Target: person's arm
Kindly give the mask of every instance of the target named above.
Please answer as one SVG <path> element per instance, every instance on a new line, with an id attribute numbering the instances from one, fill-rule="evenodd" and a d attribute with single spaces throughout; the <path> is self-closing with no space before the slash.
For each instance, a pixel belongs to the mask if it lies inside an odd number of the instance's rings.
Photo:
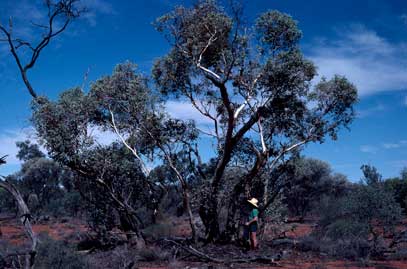
<path id="1" fill-rule="evenodd" d="M 257 209 L 254 209 L 253 214 L 254 215 L 252 220 L 249 221 L 245 224 L 248 226 L 254 222 L 257 222 L 258 220 L 258 213 L 259 213 Z"/>
<path id="2" fill-rule="evenodd" d="M 251 221 L 247 222 L 246 223 L 247 227 L 248 226 L 254 222 L 257 222 L 258 221 L 258 217 L 256 217 L 258 216 L 254 217 Z"/>

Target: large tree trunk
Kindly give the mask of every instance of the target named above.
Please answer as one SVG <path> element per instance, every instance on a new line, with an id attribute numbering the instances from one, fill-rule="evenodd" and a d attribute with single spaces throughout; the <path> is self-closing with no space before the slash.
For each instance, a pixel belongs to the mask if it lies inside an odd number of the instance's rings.
<path id="1" fill-rule="evenodd" d="M 38 239 L 35 233 L 32 228 L 31 221 L 31 215 L 29 210 L 26 204 L 17 188 L 9 182 L 5 181 L 0 181 L 0 188 L 4 189 L 12 195 L 15 200 L 18 207 L 20 219 L 24 228 L 25 232 L 31 241 L 31 246 L 30 250 L 25 256 L 25 268 L 27 269 L 34 268 L 35 258 L 36 254 L 36 250 Z"/>
<path id="2" fill-rule="evenodd" d="M 218 216 L 218 207 L 217 198 L 213 195 L 208 194 L 201 202 L 201 205 L 199 210 L 199 214 L 204 226 L 205 226 L 205 230 L 206 240 L 209 242 L 213 242 L 218 240 L 220 235 Z"/>
<path id="3" fill-rule="evenodd" d="M 225 144 L 223 157 L 219 161 L 215 170 L 214 175 L 212 179 L 211 186 L 208 188 L 209 192 L 207 192 L 204 198 L 201 202 L 200 215 L 201 218 L 206 230 L 207 241 L 212 242 L 216 241 L 220 239 L 220 234 L 218 214 L 219 210 L 218 206 L 219 204 L 219 195 L 221 188 L 221 181 L 223 177 L 226 167 L 230 160 L 232 155 L 232 151 L 236 143 L 234 139 L 230 138 Z"/>
<path id="4" fill-rule="evenodd" d="M 236 184 L 230 196 L 229 201 L 228 208 L 228 212 L 225 230 L 222 234 L 222 239 L 226 241 L 232 241 L 237 238 L 241 219 L 240 212 L 239 208 L 241 208 L 243 201 L 247 199 L 244 198 L 248 198 L 245 194 L 242 198 L 243 193 L 244 195 L 245 185 L 243 180 Z"/>
<path id="5" fill-rule="evenodd" d="M 239 181 L 235 186 L 229 198 L 228 209 L 228 213 L 225 231 L 222 234 L 224 240 L 229 241 L 236 239 L 236 236 L 238 236 L 239 227 L 239 223 L 243 217 L 240 214 L 241 210 L 237 210 L 244 205 L 245 200 L 250 199 L 252 195 L 250 189 L 254 178 L 258 175 L 259 171 L 263 168 L 267 161 L 267 154 L 258 153 L 256 161 L 254 165 L 250 171 L 244 176 Z"/>
<path id="6" fill-rule="evenodd" d="M 126 234 L 127 240 L 128 240 L 135 243 L 137 248 L 141 249 L 145 247 L 145 241 L 142 235 L 139 227 L 139 223 L 136 216 L 133 214 L 127 211 L 123 211 L 119 213 L 120 215 L 120 220 L 121 228 Z"/>

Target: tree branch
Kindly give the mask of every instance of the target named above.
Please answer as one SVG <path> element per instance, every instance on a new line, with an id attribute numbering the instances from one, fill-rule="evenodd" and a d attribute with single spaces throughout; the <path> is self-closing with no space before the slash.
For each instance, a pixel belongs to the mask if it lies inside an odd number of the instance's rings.
<path id="1" fill-rule="evenodd" d="M 19 211 L 20 220 L 24 228 L 25 232 L 31 241 L 31 248 L 27 255 L 25 253 L 26 261 L 25 268 L 33 268 L 35 261 L 36 251 L 38 240 L 37 236 L 32 227 L 31 222 L 31 214 L 22 196 L 16 187 L 12 184 L 6 180 L 0 180 L 0 188 L 4 189 L 12 195 L 16 202 L 18 207 Z"/>
<path id="2" fill-rule="evenodd" d="M 54 4 L 50 1 L 45 1 L 48 9 L 48 26 L 38 24 L 31 22 L 31 24 L 37 27 L 47 29 L 48 31 L 43 37 L 41 41 L 34 47 L 30 42 L 19 39 L 12 39 L 12 22 L 10 18 L 9 30 L 0 24 L 0 31 L 4 33 L 6 39 L 1 41 L 7 41 L 11 53 L 14 58 L 26 87 L 32 97 L 36 100 L 38 100 L 38 96 L 31 84 L 27 76 L 27 71 L 32 68 L 35 64 L 42 51 L 49 43 L 51 39 L 63 32 L 72 20 L 80 16 L 80 14 L 86 10 L 79 10 L 75 7 L 75 3 L 79 0 L 61 0 Z M 17 52 L 17 49 L 24 46 L 28 47 L 32 52 L 30 61 L 24 65 L 20 56 Z M 64 22 L 60 28 L 56 29 L 55 30 L 54 23 L 59 17 L 64 17 Z"/>
<path id="3" fill-rule="evenodd" d="M 120 139 L 125 146 L 127 148 L 128 148 L 137 159 L 140 163 L 142 169 L 145 176 L 147 176 L 149 175 L 151 171 L 148 168 L 144 161 L 140 156 L 135 148 L 131 147 L 120 133 L 116 125 L 115 121 L 115 117 L 113 112 L 109 109 L 109 112 L 111 116 L 111 126 L 114 130 L 114 131 Z"/>

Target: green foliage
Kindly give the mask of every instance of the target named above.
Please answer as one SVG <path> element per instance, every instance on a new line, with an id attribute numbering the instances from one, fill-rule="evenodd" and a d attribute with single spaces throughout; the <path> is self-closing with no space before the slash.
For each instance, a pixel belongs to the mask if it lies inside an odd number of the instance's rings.
<path id="1" fill-rule="evenodd" d="M 145 228 L 143 231 L 145 235 L 146 236 L 155 240 L 166 237 L 170 237 L 173 233 L 174 231 L 174 229 L 173 225 L 167 222 L 160 222 L 162 223 L 153 224 Z"/>
<path id="2" fill-rule="evenodd" d="M 286 165 L 284 174 L 281 175 L 286 185 L 283 187 L 284 201 L 292 215 L 302 218 L 311 210 L 311 206 L 318 204 L 321 199 L 325 196 L 339 196 L 345 192 L 347 185 L 347 180 L 342 176 L 337 174 L 333 174 L 330 166 L 326 163 L 319 160 L 309 158 L 300 157 L 294 158 Z"/>
<path id="3" fill-rule="evenodd" d="M 407 213 L 406 208 L 407 210 L 407 170 L 406 168 L 401 171 L 401 173 L 400 177 L 386 179 L 383 183 L 386 189 L 392 192 L 396 201 L 403 209 L 404 213 Z"/>
<path id="4" fill-rule="evenodd" d="M 230 211 L 237 208 L 233 205 L 241 193 L 250 186 L 252 192 L 258 193 L 257 185 L 268 184 L 266 178 L 261 178 L 263 184 L 254 183 L 257 173 L 266 165 L 269 158 L 276 158 L 277 163 L 282 156 L 287 156 L 295 149 L 299 150 L 299 145 L 311 142 L 323 142 L 327 135 L 336 140 L 338 131 L 343 127 L 347 128 L 354 118 L 353 104 L 357 101 L 357 88 L 344 77 L 336 76 L 329 80 L 324 79 L 315 85 L 310 84 L 316 75 L 316 66 L 302 54 L 299 45 L 301 34 L 296 22 L 289 15 L 276 11 L 269 11 L 259 16 L 254 26 L 250 28 L 243 20 L 242 11 L 234 1 L 231 2 L 231 12 L 226 12 L 216 1 L 204 0 L 198 2 L 190 8 L 180 7 L 158 19 L 155 26 L 170 42 L 171 48 L 168 54 L 156 61 L 152 71 L 155 84 L 162 95 L 167 98 L 175 98 L 188 101 L 214 123 L 213 133 L 217 142 L 214 173 L 208 176 L 213 179 L 208 192 L 202 192 L 201 217 L 216 231 L 219 226 L 216 221 L 221 210 L 216 208 L 218 203 L 223 208 L 221 192 L 228 189 L 234 190 L 233 197 L 229 196 Z M 231 163 L 244 166 L 245 171 L 235 183 L 235 187 L 230 188 L 231 181 L 225 174 Z M 227 215 L 229 220 L 235 219 L 235 211 Z"/>
<path id="5" fill-rule="evenodd" d="M 299 40 L 302 36 L 301 32 L 297 26 L 297 22 L 293 20 L 291 16 L 282 13 L 278 11 L 268 11 L 260 16 L 257 20 L 255 26 L 259 36 L 260 42 L 264 48 L 267 48 L 267 52 L 271 54 L 275 53 L 282 50 L 287 51 L 292 49 L 297 48 Z"/>
<path id="6" fill-rule="evenodd" d="M 0 213 L 17 213 L 17 209 L 18 210 L 16 206 L 15 201 L 11 195 L 5 190 L 4 189 L 0 189 Z"/>
<path id="7" fill-rule="evenodd" d="M 392 193 L 384 188 L 383 184 L 376 180 L 381 177 L 373 167 L 363 166 L 362 168 L 365 174 L 367 185 L 355 185 L 347 195 L 338 199 L 331 198 L 324 202 L 320 210 L 321 214 L 319 235 L 335 242 L 334 250 L 337 249 L 341 254 L 346 250 L 352 250 L 352 253 L 363 256 L 371 255 L 376 256 L 381 255 L 382 251 L 382 239 L 384 235 L 394 232 L 394 229 L 401 217 L 401 209 L 399 205 L 395 200 Z"/>
<path id="8" fill-rule="evenodd" d="M 17 147 L 19 148 L 19 152 L 17 154 L 17 158 L 18 158 L 23 161 L 27 161 L 33 159 L 41 158 L 45 157 L 45 154 L 40 150 L 38 145 L 37 144 L 33 144 L 28 140 L 20 142 L 16 142 Z"/>
<path id="9" fill-rule="evenodd" d="M 39 146 L 28 141 L 16 143 L 19 150 L 17 156 L 24 161 L 20 171 L 8 177 L 20 191 L 27 203 L 32 214 L 37 217 L 44 215 L 50 214 L 56 217 L 71 216 L 78 213 L 78 211 L 74 211 L 65 203 L 65 199 L 76 195 L 72 188 L 73 176 L 72 172 L 68 169 L 63 167 L 51 159 L 46 158 L 44 153 L 39 150 Z M 75 203 L 82 203 L 80 199 Z M 74 209 L 78 210 L 79 208 Z"/>
<path id="10" fill-rule="evenodd" d="M 166 251 L 159 248 L 142 248 L 144 249 L 140 249 L 137 254 L 139 256 L 139 260 L 144 261 L 168 261 L 170 258 L 170 253 L 169 253 Z"/>
<path id="11" fill-rule="evenodd" d="M 217 5 L 216 1 L 208 0 L 210 1 L 201 1 L 195 4 L 193 8 L 189 9 L 183 7 L 179 7 L 174 11 L 163 16 L 157 19 L 155 24 L 158 31 L 165 32 L 169 26 L 176 28 L 178 32 L 177 41 L 182 46 L 180 49 L 191 53 L 193 58 L 198 59 L 203 50 L 208 51 L 202 57 L 202 63 L 206 66 L 220 67 L 220 62 L 223 52 L 230 47 L 229 38 L 233 25 L 232 21 L 222 9 Z M 207 46 L 209 39 L 213 40 L 212 46 Z M 167 38 L 174 38 L 172 35 Z"/>
<path id="12" fill-rule="evenodd" d="M 81 269 L 88 268 L 88 266 L 84 259 L 81 255 L 77 254 L 72 246 L 68 245 L 64 242 L 60 241 L 56 241 L 46 236 L 41 237 L 41 242 L 38 247 L 36 258 L 36 268 L 44 268 L 67 269 Z"/>
<path id="13" fill-rule="evenodd" d="M 212 0 L 199 1 L 190 8 L 178 7 L 173 11 L 157 19 L 155 26 L 170 41 L 172 46 L 168 54 L 157 60 L 153 67 L 152 76 L 157 89 L 151 89 L 147 78 L 136 72 L 135 65 L 129 62 L 117 65 L 112 74 L 101 78 L 92 85 L 89 93 L 85 93 L 79 87 L 63 92 L 56 102 L 41 97 L 33 106 L 33 123 L 51 157 L 60 163 L 69 167 L 76 173 L 75 185 L 92 204 L 102 201 L 115 210 L 118 215 L 130 213 L 135 218 L 135 208 L 143 205 L 142 201 L 148 199 L 156 201 L 157 181 L 165 182 L 147 176 L 148 172 L 143 160 L 161 159 L 163 165 L 179 169 L 181 173 L 164 173 L 167 179 L 174 176 L 186 178 L 181 184 L 185 190 L 185 182 L 199 182 L 215 176 L 209 194 L 203 191 L 199 194 L 202 201 L 209 201 L 207 205 L 202 205 L 203 212 L 217 206 L 220 190 L 237 189 L 226 185 L 224 174 L 231 161 L 244 164 L 246 173 L 252 169 L 254 176 L 266 164 L 268 158 L 278 158 L 291 153 L 285 151 L 296 143 L 300 145 L 310 142 L 323 142 L 325 136 L 329 135 L 334 139 L 341 127 L 348 127 L 354 117 L 353 104 L 358 100 L 355 86 L 342 77 L 336 76 L 330 80 L 323 80 L 314 86 L 310 83 L 316 75 L 316 68 L 313 63 L 305 58 L 298 45 L 301 37 L 297 24 L 289 15 L 275 11 L 267 12 L 261 15 L 252 28 L 247 28 L 243 22 L 241 10 L 233 8 L 230 14 Z M 214 122 L 217 147 L 212 171 L 205 171 L 196 147 L 199 135 L 194 123 L 170 118 L 165 112 L 162 101 L 172 97 L 189 101 L 201 113 Z M 125 147 L 98 145 L 91 133 L 91 129 L 114 132 Z M 256 133 L 258 128 L 262 128 L 262 140 Z M 208 223 L 214 223 L 217 216 L 213 215 Z M 130 148 L 133 160 L 127 155 Z M 268 149 L 259 151 L 259 145 Z"/>
<path id="14" fill-rule="evenodd" d="M 362 173 L 363 171 L 364 178 L 362 178 L 362 182 L 370 186 L 376 186 L 382 183 L 382 177 L 374 166 L 366 165 L 362 165 L 361 167 Z"/>

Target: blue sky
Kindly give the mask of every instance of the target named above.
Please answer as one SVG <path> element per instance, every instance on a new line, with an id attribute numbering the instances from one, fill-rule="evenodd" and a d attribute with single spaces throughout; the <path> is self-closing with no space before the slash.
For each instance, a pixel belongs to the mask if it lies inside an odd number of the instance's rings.
<path id="1" fill-rule="evenodd" d="M 245 15 L 248 22 L 252 22 L 257 15 L 269 9 L 276 9 L 290 14 L 298 21 L 304 36 L 301 45 L 306 56 L 313 60 L 319 68 L 319 74 L 329 77 L 336 73 L 345 75 L 359 88 L 360 102 L 356 107 L 357 116 L 349 131 L 345 130 L 340 133 L 338 141 L 327 141 L 323 144 L 309 145 L 304 152 L 307 156 L 321 159 L 330 163 L 335 171 L 345 174 L 354 182 L 361 178 L 360 166 L 367 163 L 375 165 L 385 177 L 397 176 L 402 168 L 407 166 L 407 2 L 376 0 L 371 1 L 275 0 L 246 0 L 245 5 Z M 168 52 L 167 42 L 151 25 L 155 18 L 170 10 L 177 4 L 189 5 L 189 1 L 152 0 L 140 1 L 84 0 L 90 11 L 47 47 L 29 76 L 38 92 L 54 98 L 63 90 L 82 84 L 84 75 L 89 70 L 88 83 L 102 75 L 110 73 L 115 64 L 128 60 L 137 63 L 141 71 L 148 75 L 154 60 Z M 19 161 L 13 156 L 16 152 L 15 142 L 34 135 L 30 127 L 30 98 L 21 81 L 16 67 L 5 46 L 0 44 L 0 140 L 0 155 L 9 154 L 9 164 L 0 169 L 0 174 L 8 174 L 19 169 Z M 37 0 L 0 0 L 0 23 L 6 23 L 9 16 L 13 16 L 15 32 L 25 38 L 32 38 L 36 34 L 27 26 L 27 22 L 44 19 Z M 200 120 L 198 115 L 183 103 L 171 102 L 168 107 L 173 115 L 185 118 L 190 117 Z"/>

